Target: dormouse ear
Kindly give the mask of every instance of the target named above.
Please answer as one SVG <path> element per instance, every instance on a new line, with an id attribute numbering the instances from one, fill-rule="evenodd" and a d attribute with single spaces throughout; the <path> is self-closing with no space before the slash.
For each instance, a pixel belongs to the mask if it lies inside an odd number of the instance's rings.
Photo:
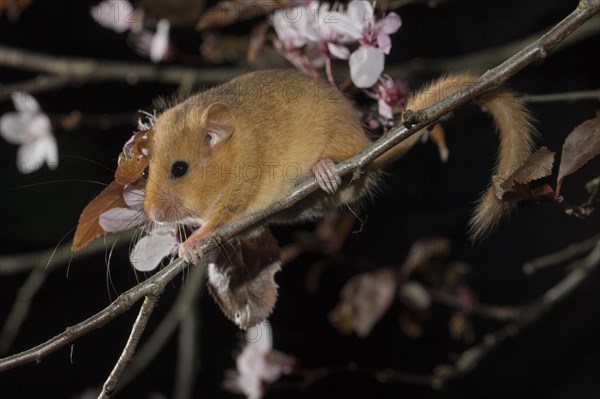
<path id="1" fill-rule="evenodd" d="M 214 148 L 219 143 L 227 140 L 233 132 L 235 124 L 233 113 L 228 106 L 222 103 L 214 103 L 208 106 L 204 112 L 203 120 L 206 133 L 210 140 L 209 142 L 210 148 Z"/>

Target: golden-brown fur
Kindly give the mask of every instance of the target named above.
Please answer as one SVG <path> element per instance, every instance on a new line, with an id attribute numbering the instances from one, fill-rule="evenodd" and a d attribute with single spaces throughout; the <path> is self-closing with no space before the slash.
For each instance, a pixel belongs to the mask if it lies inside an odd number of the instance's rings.
<path id="1" fill-rule="evenodd" d="M 329 159 L 338 162 L 358 153 L 370 144 L 352 107 L 343 95 L 323 82 L 291 70 L 274 70 L 248 73 L 222 85 L 189 98 L 164 112 L 156 122 L 145 205 L 147 211 L 155 220 L 175 222 L 194 218 L 203 224 L 199 234 L 204 237 L 223 225 L 237 218 L 266 208 L 274 202 L 289 195 L 296 184 L 311 176 L 311 168 L 318 160 Z M 501 132 L 501 147 L 497 173 L 504 175 L 510 174 L 531 151 L 531 129 L 526 109 L 505 89 L 497 89 L 481 98 L 479 102 L 491 112 Z M 345 182 L 332 197 L 320 191 L 306 199 L 291 210 L 275 218 L 278 222 L 317 217 L 328 207 L 355 202 L 376 186 L 378 169 L 402 155 L 419 138 L 417 133 L 377 160 L 368 172 L 350 186 Z M 414 95 L 408 105 L 409 109 L 416 110 L 426 107 L 470 83 L 474 78 L 468 75 L 446 77 Z M 473 221 L 473 236 L 478 238 L 495 225 L 506 209 L 489 189 L 478 206 Z M 178 160 L 188 161 L 191 167 L 185 176 L 175 179 L 170 176 L 171 166 Z M 222 104 L 227 111 L 225 117 L 214 117 L 209 110 L 211 104 Z M 231 135 L 216 136 L 210 132 L 229 122 L 233 128 Z"/>

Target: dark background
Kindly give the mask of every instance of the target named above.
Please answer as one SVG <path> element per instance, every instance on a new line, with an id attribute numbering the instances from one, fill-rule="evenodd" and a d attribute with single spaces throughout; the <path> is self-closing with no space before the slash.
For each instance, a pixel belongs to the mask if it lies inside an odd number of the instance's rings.
<path id="1" fill-rule="evenodd" d="M 450 161 L 442 165 L 432 143 L 420 144 L 389 170 L 384 191 L 365 212 L 368 219 L 361 233 L 351 235 L 344 249 L 356 262 L 330 268 L 323 274 L 318 294 L 310 297 L 304 289 L 306 271 L 317 259 L 305 255 L 277 275 L 280 299 L 270 320 L 274 330 L 274 348 L 297 356 L 304 366 L 312 368 L 342 366 L 352 362 L 361 365 L 425 373 L 464 347 L 448 338 L 444 308 L 426 325 L 424 337 L 413 341 L 401 334 L 393 308 L 366 339 L 339 335 L 325 317 L 334 306 L 343 283 L 354 274 L 385 265 L 400 265 L 415 239 L 435 235 L 449 236 L 453 244 L 452 258 L 475 266 L 468 281 L 484 303 L 519 304 L 541 295 L 564 275 L 560 267 L 528 277 L 521 272 L 521 262 L 556 250 L 598 232 L 599 213 L 581 221 L 565 215 L 557 205 L 524 203 L 486 242 L 472 246 L 465 237 L 465 226 L 474 201 L 486 186 L 498 143 L 488 119 L 471 105 L 446 124 Z M 380 384 L 369 376 L 342 373 L 316 383 L 304 391 L 272 390 L 266 397 L 539 398 L 600 398 L 600 276 L 596 272 L 574 294 L 534 325 L 484 359 L 476 371 L 438 391 L 406 384 Z M 118 126 L 107 130 L 87 125 L 72 131 L 55 131 L 61 159 L 57 171 L 42 170 L 26 176 L 16 172 L 16 147 L 0 142 L 1 185 L 1 255 L 40 250 L 56 246 L 64 236 L 71 237 L 80 212 L 102 186 L 75 180 L 111 181 L 118 154 L 135 126 Z M 575 8 L 577 1 L 546 0 L 508 1 L 455 0 L 431 9 L 417 4 L 399 10 L 404 25 L 393 38 L 393 50 L 386 63 L 422 58 L 445 58 L 497 46 L 551 26 Z M 114 251 L 109 274 L 104 254 L 75 261 L 50 276 L 38 294 L 11 354 L 44 341 L 101 309 L 137 281 L 128 263 L 126 246 Z M 4 398 L 69 398 L 87 388 L 101 385 L 119 356 L 136 313 L 132 310 L 101 329 L 75 341 L 71 363 L 69 346 L 56 352 L 39 364 L 31 364 L 0 374 L 0 395 Z M 35 1 L 15 25 L 0 16 L 0 43 L 54 55 L 88 56 L 101 59 L 145 61 L 128 48 L 124 37 L 98 26 L 89 16 L 90 1 Z M 117 81 L 70 86 L 35 96 L 48 114 L 65 114 L 77 109 L 85 114 L 123 113 L 147 107 L 157 95 L 169 95 L 176 87 L 163 84 L 140 84 L 132 86 Z M 600 88 L 598 50 L 600 42 L 596 36 L 526 68 L 509 82 L 517 91 L 539 94 Z M 231 397 L 220 388 L 224 370 L 234 366 L 233 352 L 238 346 L 239 330 L 225 318 L 208 294 L 202 296 L 199 306 L 201 329 L 198 346 L 200 359 L 195 398 Z M 542 137 L 538 142 L 559 154 L 564 139 L 574 126 L 595 115 L 598 101 L 532 105 Z M 149 369 L 124 391 L 121 397 L 146 398 L 151 391 L 171 396 L 177 343 L 173 339 Z M 599 174 L 600 164 L 598 158 L 566 181 L 562 193 L 574 203 L 586 201 L 583 184 Z M 0 277 L 0 320 L 4 320 L 26 275 Z M 170 307 L 183 282 L 178 279 L 167 290 L 149 325 L 152 330 Z M 35 74 L 0 67 L 0 84 L 28 79 Z M 175 29 L 173 35 L 178 44 L 192 48 L 200 39 L 192 30 Z M 477 338 L 499 325 L 475 319 Z M 245 32 L 252 23 L 227 28 L 229 33 Z M 0 103 L 0 113 L 13 111 L 10 99 Z M 291 230 L 278 228 L 275 233 L 285 242 Z M 421 75 L 410 82 L 415 86 L 431 77 Z M 70 182 L 18 187 L 64 179 Z"/>

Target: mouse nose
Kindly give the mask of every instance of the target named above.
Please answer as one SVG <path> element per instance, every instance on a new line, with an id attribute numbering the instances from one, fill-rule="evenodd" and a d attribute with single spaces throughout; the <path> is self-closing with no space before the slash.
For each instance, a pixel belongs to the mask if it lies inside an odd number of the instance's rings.
<path id="1" fill-rule="evenodd" d="M 160 207 L 152 207 L 152 208 L 148 210 L 148 214 L 151 219 L 155 221 L 160 222 L 164 221 L 166 217 L 166 211 L 163 209 L 158 208 Z"/>

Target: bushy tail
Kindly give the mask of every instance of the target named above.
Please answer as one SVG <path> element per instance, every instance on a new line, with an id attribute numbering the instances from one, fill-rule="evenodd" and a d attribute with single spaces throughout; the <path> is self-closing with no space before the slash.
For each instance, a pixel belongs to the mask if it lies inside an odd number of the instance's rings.
<path id="1" fill-rule="evenodd" d="M 494 119 L 500 135 L 500 147 L 494 174 L 507 177 L 515 171 L 531 155 L 535 131 L 531 122 L 531 116 L 524 104 L 517 98 L 511 90 L 502 87 L 490 91 L 478 98 L 477 102 L 488 110 Z M 472 240 L 480 240 L 488 234 L 513 207 L 511 204 L 499 201 L 496 197 L 491 183 L 478 202 L 470 223 L 470 235 Z M 407 104 L 406 108 L 415 111 L 426 108 L 459 90 L 464 89 L 477 78 L 472 75 L 465 74 L 461 75 L 450 75 L 442 77 L 414 94 Z M 421 135 L 422 131 L 410 137 L 374 161 L 375 167 L 382 168 L 400 158 L 418 139 Z"/>

